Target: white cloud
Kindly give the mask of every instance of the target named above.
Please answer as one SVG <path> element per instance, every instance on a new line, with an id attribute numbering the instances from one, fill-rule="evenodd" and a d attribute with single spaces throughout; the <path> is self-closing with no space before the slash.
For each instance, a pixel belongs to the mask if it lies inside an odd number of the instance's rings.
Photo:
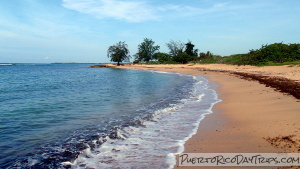
<path id="1" fill-rule="evenodd" d="M 120 20 L 124 20 L 130 22 L 140 22 L 148 20 L 153 20 L 157 19 L 157 17 L 154 13 L 153 8 L 149 5 L 143 2 L 130 1 L 110 0 L 63 0 L 63 6 L 66 8 L 73 10 L 80 11 L 78 12 L 89 14 L 99 18 L 112 18 Z"/>

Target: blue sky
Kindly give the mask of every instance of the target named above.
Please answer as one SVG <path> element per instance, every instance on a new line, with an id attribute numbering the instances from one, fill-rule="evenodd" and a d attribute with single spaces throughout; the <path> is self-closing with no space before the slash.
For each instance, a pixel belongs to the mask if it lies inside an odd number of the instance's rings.
<path id="1" fill-rule="evenodd" d="M 251 49 L 258 49 L 263 44 L 269 44 L 277 42 L 300 43 L 300 0 L 294 0 L 176 0 L 0 0 L 0 63 L 41 63 L 64 62 L 110 62 L 106 54 L 108 47 L 120 41 L 125 41 L 128 45 L 132 56 L 137 52 L 137 46 L 146 38 L 150 38 L 161 46 L 160 52 L 169 52 L 165 44 L 171 40 L 186 42 L 191 40 L 201 52 L 211 51 L 212 53 L 224 56 L 239 53 L 246 53 Z"/>

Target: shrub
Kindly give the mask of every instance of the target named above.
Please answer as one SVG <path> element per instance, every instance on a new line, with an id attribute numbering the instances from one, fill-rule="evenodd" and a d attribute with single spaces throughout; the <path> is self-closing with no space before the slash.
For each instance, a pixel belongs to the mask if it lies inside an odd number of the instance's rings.
<path id="1" fill-rule="evenodd" d="M 176 55 L 172 57 L 173 61 L 178 62 L 184 64 L 188 63 L 188 62 L 196 59 L 196 57 L 194 56 L 192 56 L 186 53 L 181 52 Z"/>
<path id="2" fill-rule="evenodd" d="M 135 60 L 134 59 L 133 64 L 137 64 L 141 63 L 141 60 Z"/>
<path id="3" fill-rule="evenodd" d="M 293 44 L 273 43 L 275 44 L 267 45 L 262 45 L 261 49 L 255 50 L 250 50 L 250 52 L 246 54 L 239 54 L 228 56 L 223 59 L 222 58 L 222 63 L 232 64 L 239 65 L 254 65 L 258 66 L 265 65 L 269 62 L 277 63 L 290 62 L 300 60 L 300 44 Z"/>

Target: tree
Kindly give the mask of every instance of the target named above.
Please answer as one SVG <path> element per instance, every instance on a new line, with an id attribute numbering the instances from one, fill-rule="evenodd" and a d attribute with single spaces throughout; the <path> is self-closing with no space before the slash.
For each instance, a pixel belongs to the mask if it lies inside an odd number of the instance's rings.
<path id="1" fill-rule="evenodd" d="M 171 58 L 176 62 L 180 63 L 185 64 L 190 61 L 194 60 L 194 57 L 184 52 L 181 52 L 176 55 L 172 57 L 174 58 Z"/>
<path id="2" fill-rule="evenodd" d="M 153 58 L 156 59 L 161 63 L 165 63 L 169 61 L 170 61 L 171 57 L 169 54 L 160 52 L 158 52 L 154 54 Z"/>
<path id="3" fill-rule="evenodd" d="M 139 43 L 138 49 L 138 53 L 136 54 L 136 58 L 137 60 L 141 60 L 147 62 L 148 62 L 153 59 L 154 59 L 153 57 L 156 52 L 160 49 L 160 46 L 154 46 L 154 42 L 155 43 L 152 39 L 144 38 L 144 40 L 140 45 Z"/>
<path id="4" fill-rule="evenodd" d="M 166 44 L 170 51 L 169 52 L 170 55 L 172 56 L 176 56 L 178 53 L 183 52 L 184 47 L 184 43 L 180 42 L 182 41 L 176 41 L 172 40 L 168 43 L 166 43 Z"/>
<path id="5" fill-rule="evenodd" d="M 131 56 L 129 54 L 128 46 L 125 42 L 121 42 L 121 41 L 117 43 L 116 44 L 109 47 L 107 53 L 108 58 L 111 58 L 112 63 L 113 62 L 117 62 L 118 67 L 120 64 L 120 62 L 125 61 L 129 61 L 129 59 Z"/>
<path id="6" fill-rule="evenodd" d="M 195 58 L 198 54 L 198 49 L 195 49 L 194 51 L 195 44 L 194 46 L 190 40 L 186 45 L 185 43 L 186 47 L 185 52 L 186 53 L 191 56 L 195 56 Z"/>

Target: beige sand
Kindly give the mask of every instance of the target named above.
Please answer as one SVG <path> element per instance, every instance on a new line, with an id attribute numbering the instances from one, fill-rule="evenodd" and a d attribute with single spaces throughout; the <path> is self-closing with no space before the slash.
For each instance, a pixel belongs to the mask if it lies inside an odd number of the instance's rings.
<path id="1" fill-rule="evenodd" d="M 237 66 L 217 64 L 207 65 L 131 65 L 121 66 L 122 68 L 139 69 L 148 69 L 168 71 L 174 71 L 182 73 L 208 77 L 208 79 L 219 84 L 217 91 L 219 97 L 222 101 L 213 107 L 213 113 L 208 115 L 201 122 L 197 133 L 185 143 L 185 153 L 261 153 L 284 152 L 300 152 L 300 102 L 292 96 L 280 93 L 255 81 L 249 81 L 241 79 L 227 72 L 202 71 L 201 69 L 218 70 L 225 70 L 261 74 L 272 76 L 280 76 L 295 80 L 300 81 L 300 66 L 291 67 L 287 66 L 265 67 L 243 66 Z"/>
<path id="2" fill-rule="evenodd" d="M 286 78 L 298 81 L 300 81 L 300 65 L 292 66 L 287 65 L 283 66 L 273 66 L 259 67 L 246 65 L 246 66 L 227 65 L 225 64 L 187 64 L 183 65 L 128 65 L 122 66 L 120 67 L 127 68 L 135 68 L 140 69 L 138 68 L 145 69 L 170 69 L 168 70 L 181 68 L 188 69 L 195 69 L 199 68 L 211 70 L 219 70 L 232 71 L 249 73 L 266 75 L 271 76 L 285 77 Z M 116 67 L 115 65 L 111 65 L 109 66 Z M 194 72 L 189 72 L 192 73 Z"/>

